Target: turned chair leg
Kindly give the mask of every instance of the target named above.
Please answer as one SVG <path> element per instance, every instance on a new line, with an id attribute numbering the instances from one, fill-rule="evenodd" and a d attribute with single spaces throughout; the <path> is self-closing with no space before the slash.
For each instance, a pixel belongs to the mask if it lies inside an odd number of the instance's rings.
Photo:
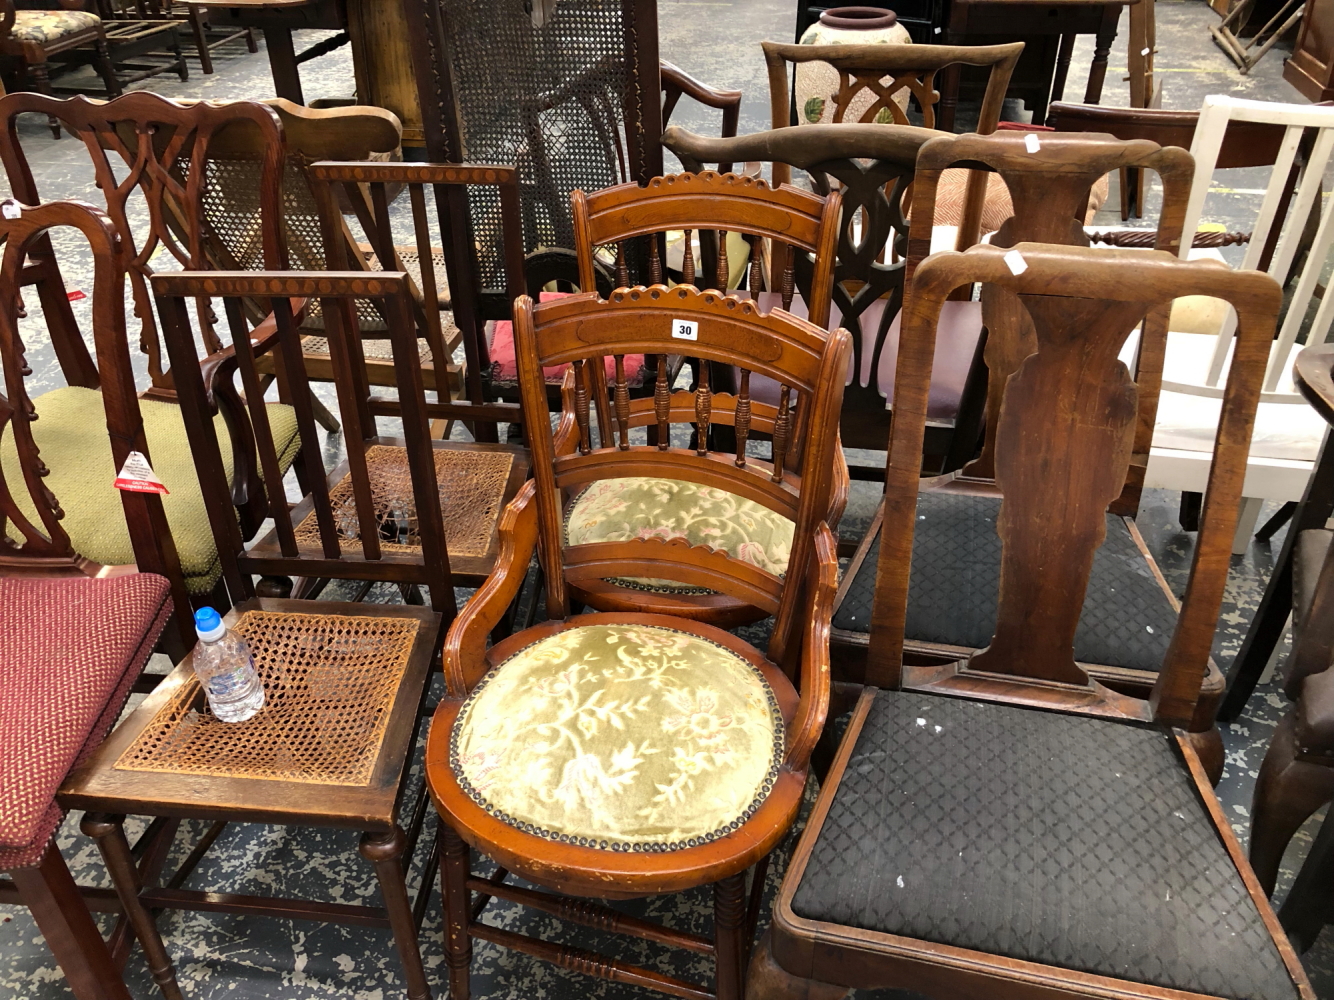
<path id="1" fill-rule="evenodd" d="M 1262 764 L 1253 794 L 1249 859 L 1265 893 L 1272 896 L 1284 850 L 1301 825 L 1324 804 L 1334 798 L 1334 768 L 1297 759 L 1294 712 L 1290 711 L 1279 725 Z"/>
<path id="2" fill-rule="evenodd" d="M 470 851 L 468 846 L 443 819 L 440 825 L 442 839 L 441 882 L 445 924 L 445 944 L 448 969 L 450 1000 L 470 1000 L 470 971 L 472 951 L 469 929 L 471 918 L 471 894 L 467 884 L 470 872 Z"/>
<path id="3" fill-rule="evenodd" d="M 403 855 L 406 847 L 406 837 L 402 829 L 397 827 L 390 833 L 365 833 L 361 840 L 359 849 L 362 856 L 374 865 L 382 896 L 403 967 L 409 1000 L 431 1000 L 431 992 L 428 986 L 419 948 L 417 927 L 407 893 Z M 421 891 L 428 891 L 424 886 Z"/>
<path id="4" fill-rule="evenodd" d="M 22 901 L 29 909 L 77 1000 L 132 1000 L 107 947 L 53 838 L 36 866 L 9 871 Z"/>
<path id="5" fill-rule="evenodd" d="M 31 64 L 28 68 L 28 74 L 33 90 L 47 96 L 53 96 L 50 80 L 48 64 L 44 62 Z M 48 126 L 52 129 L 53 136 L 58 140 L 61 136 L 61 125 L 56 117 L 48 115 Z"/>
<path id="6" fill-rule="evenodd" d="M 200 59 L 202 74 L 209 75 L 214 72 L 211 55 L 203 22 L 203 9 L 191 3 L 188 8 L 190 26 L 193 38 Z"/>
<path id="7" fill-rule="evenodd" d="M 99 38 L 95 44 L 96 56 L 96 65 L 107 92 L 108 99 L 113 99 L 120 96 L 123 92 L 111 58 L 109 45 L 105 38 Z"/>
<path id="8" fill-rule="evenodd" d="M 745 1000 L 843 1000 L 850 991 L 844 987 L 827 984 L 793 975 L 781 967 L 774 958 L 772 950 L 772 932 L 766 929 L 751 957 L 747 974 Z"/>
<path id="9" fill-rule="evenodd" d="M 141 886 L 139 871 L 124 833 L 123 816 L 85 814 L 81 829 L 97 842 L 121 904 L 145 955 L 153 978 L 167 1000 L 184 1000 L 170 959 L 153 917 L 139 897 Z"/>
<path id="10" fill-rule="evenodd" d="M 741 1000 L 744 989 L 744 964 L 749 943 L 744 940 L 747 921 L 747 898 L 745 877 L 744 872 L 721 880 L 714 884 L 714 935 L 716 955 L 716 1000 Z"/>

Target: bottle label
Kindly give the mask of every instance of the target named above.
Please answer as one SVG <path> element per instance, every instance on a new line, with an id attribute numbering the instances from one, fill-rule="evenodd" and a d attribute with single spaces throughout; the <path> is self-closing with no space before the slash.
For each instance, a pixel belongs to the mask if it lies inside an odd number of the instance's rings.
<path id="1" fill-rule="evenodd" d="M 234 670 L 218 674 L 209 679 L 207 686 L 208 694 L 211 699 L 230 700 L 244 693 L 250 686 L 253 675 L 251 665 L 247 664 Z"/>

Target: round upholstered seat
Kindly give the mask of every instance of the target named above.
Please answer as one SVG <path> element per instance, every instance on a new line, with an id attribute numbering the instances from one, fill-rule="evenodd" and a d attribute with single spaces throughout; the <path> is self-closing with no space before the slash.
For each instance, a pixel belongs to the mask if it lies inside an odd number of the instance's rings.
<path id="1" fill-rule="evenodd" d="M 565 527 L 566 545 L 660 537 L 664 539 L 684 538 L 694 545 L 706 545 L 781 577 L 786 571 L 792 545 L 794 522 L 760 504 L 717 488 L 669 478 L 638 477 L 601 480 L 590 485 L 575 498 L 567 512 Z M 710 593 L 669 580 L 634 578 L 609 581 L 625 587 L 663 593 Z"/>
<path id="2" fill-rule="evenodd" d="M 490 671 L 460 709 L 449 744 L 449 766 L 462 791 L 489 814 L 525 832 L 556 841 L 618 851 L 667 851 L 709 843 L 736 830 L 755 813 L 774 787 L 784 753 L 784 727 L 777 697 L 757 668 L 737 654 L 698 635 L 653 625 L 601 623 L 564 629 L 522 647 Z"/>

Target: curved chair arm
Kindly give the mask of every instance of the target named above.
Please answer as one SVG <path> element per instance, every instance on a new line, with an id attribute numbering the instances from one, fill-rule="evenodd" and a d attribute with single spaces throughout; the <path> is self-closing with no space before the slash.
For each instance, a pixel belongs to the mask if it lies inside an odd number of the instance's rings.
<path id="1" fill-rule="evenodd" d="M 1293 379 L 1299 391 L 1326 421 L 1334 426 L 1334 343 L 1308 346 L 1299 353 L 1294 364 Z"/>
<path id="2" fill-rule="evenodd" d="M 812 564 L 806 584 L 811 593 L 810 609 L 811 619 L 804 636 L 801 674 L 800 679 L 801 701 L 797 716 L 794 720 L 784 762 L 791 771 L 802 772 L 807 768 L 810 756 L 819 738 L 826 720 L 830 697 L 830 627 L 838 578 L 837 545 L 828 525 L 822 522 L 817 529 Z"/>
<path id="3" fill-rule="evenodd" d="M 487 637 L 501 620 L 519 592 L 525 578 L 538 541 L 535 479 L 528 479 L 502 513 L 498 527 L 499 551 L 493 570 L 452 624 L 446 637 L 443 652 L 443 667 L 450 698 L 463 698 L 488 670 L 486 658 Z"/>
<path id="4" fill-rule="evenodd" d="M 662 124 L 666 126 L 682 95 L 686 95 L 704 106 L 722 111 L 722 120 L 719 135 L 724 138 L 734 137 L 737 133 L 742 90 L 724 90 L 711 87 L 667 61 L 660 61 L 660 68 L 663 97 Z M 720 164 L 719 170 L 723 173 L 731 172 L 733 163 Z"/>

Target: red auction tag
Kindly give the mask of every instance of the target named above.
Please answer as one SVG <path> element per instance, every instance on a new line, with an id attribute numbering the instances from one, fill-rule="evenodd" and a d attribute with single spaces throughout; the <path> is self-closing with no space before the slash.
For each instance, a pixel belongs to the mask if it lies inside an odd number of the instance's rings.
<path id="1" fill-rule="evenodd" d="M 146 457 L 138 451 L 131 451 L 113 484 L 116 488 L 124 491 L 162 494 L 167 495 L 169 491 L 153 471 Z"/>
<path id="2" fill-rule="evenodd" d="M 67 293 L 67 299 L 72 302 L 83 300 L 87 297 L 85 292 L 81 290 L 77 290 Z"/>

